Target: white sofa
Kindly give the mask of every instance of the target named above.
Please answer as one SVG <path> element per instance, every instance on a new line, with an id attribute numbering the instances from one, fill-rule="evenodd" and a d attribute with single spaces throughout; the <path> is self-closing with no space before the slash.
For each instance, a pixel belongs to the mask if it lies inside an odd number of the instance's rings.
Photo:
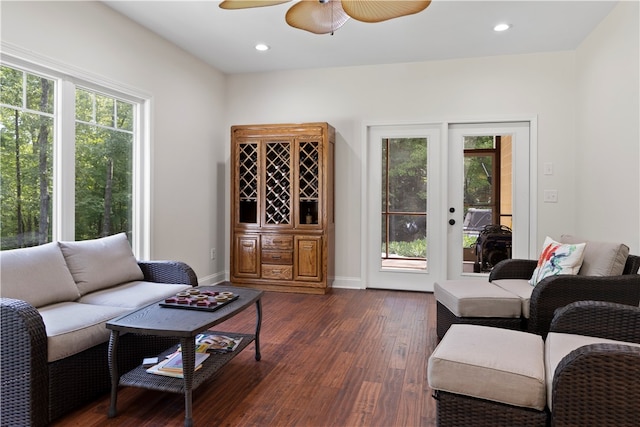
<path id="1" fill-rule="evenodd" d="M 74 242 L 54 242 L 34 247 L 0 252 L 2 319 L 1 365 L 2 373 L 2 425 L 45 425 L 108 389 L 110 385 L 107 360 L 109 330 L 104 326 L 107 321 L 135 309 L 173 295 L 178 292 L 197 285 L 197 277 L 191 268 L 184 263 L 159 261 L 139 262 L 135 259 L 125 233 L 98 239 Z M 174 340 L 124 336 L 134 343 L 123 346 L 131 350 L 118 361 L 124 370 L 140 363 L 142 357 L 155 354 L 173 344 Z"/>

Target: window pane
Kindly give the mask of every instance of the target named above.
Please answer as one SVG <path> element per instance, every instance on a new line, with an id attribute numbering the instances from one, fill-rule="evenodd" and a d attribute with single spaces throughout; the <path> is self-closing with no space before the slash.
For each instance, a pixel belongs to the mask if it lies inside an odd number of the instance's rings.
<path id="1" fill-rule="evenodd" d="M 96 123 L 104 126 L 111 127 L 115 127 L 114 120 L 114 106 L 115 100 L 112 98 L 97 94 L 96 95 Z"/>
<path id="2" fill-rule="evenodd" d="M 427 156 L 427 144 L 425 138 L 404 138 L 402 139 L 390 139 L 388 150 L 388 194 L 389 212 L 425 212 L 426 208 Z"/>
<path id="3" fill-rule="evenodd" d="M 117 113 L 117 119 L 116 128 L 129 131 L 133 131 L 133 104 L 127 103 L 120 101 L 116 101 Z"/>
<path id="4" fill-rule="evenodd" d="M 76 89 L 76 120 L 87 122 L 94 122 L 94 106 L 93 108 L 94 97 L 92 93 L 86 91 L 81 89 Z"/>
<path id="5" fill-rule="evenodd" d="M 492 178 L 493 164 L 493 155 L 488 155 L 484 156 L 478 155 L 465 157 L 464 162 L 464 205 L 468 207 L 476 207 L 491 206 L 493 194 Z"/>
<path id="6" fill-rule="evenodd" d="M 388 219 L 389 223 L 388 237 L 389 241 L 389 246 L 388 251 L 390 257 L 415 258 L 426 258 L 426 216 L 422 215 L 390 215 Z"/>
<path id="7" fill-rule="evenodd" d="M 3 66 L 0 69 L 0 103 L 17 107 L 22 107 L 22 102 L 23 86 L 22 82 L 23 78 L 23 74 L 21 71 Z"/>
<path id="8" fill-rule="evenodd" d="M 75 236 L 76 240 L 90 239 L 124 232 L 131 236 L 132 212 L 132 181 L 133 135 L 82 123 L 76 123 L 76 191 Z"/>
<path id="9" fill-rule="evenodd" d="M 51 218 L 53 121 L 51 117 L 21 112 L 4 106 L 0 111 L 0 197 L 1 249 L 9 249 L 39 245 L 51 241 Z"/>
<path id="10" fill-rule="evenodd" d="M 495 140 L 494 136 L 464 136 L 464 149 L 491 149 L 495 148 Z"/>
<path id="11" fill-rule="evenodd" d="M 54 81 L 37 76 L 27 74 L 26 107 L 31 110 L 43 112 L 44 113 L 53 114 L 54 110 L 54 90 L 53 92 Z"/>

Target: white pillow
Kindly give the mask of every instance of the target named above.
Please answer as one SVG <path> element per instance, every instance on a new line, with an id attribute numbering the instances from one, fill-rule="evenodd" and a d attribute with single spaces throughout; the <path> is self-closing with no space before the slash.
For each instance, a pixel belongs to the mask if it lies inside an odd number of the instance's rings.
<path id="1" fill-rule="evenodd" d="M 127 238 L 123 232 L 119 234 L 97 239 L 73 242 L 58 242 L 70 271 L 76 283 L 81 295 L 127 282 L 138 280 L 142 280 L 144 276 L 133 254 Z"/>
<path id="2" fill-rule="evenodd" d="M 576 275 L 580 269 L 583 261 L 584 251 L 586 243 L 570 244 L 563 244 L 555 241 L 551 238 L 547 236 L 544 241 L 543 248 L 538 261 L 537 265 L 529 282 L 533 286 L 537 285 L 540 281 L 547 277 L 555 275 Z"/>
<path id="3" fill-rule="evenodd" d="M 49 243 L 38 246 L 11 250 L 0 251 L 0 262 L 1 296 L 25 301 L 37 308 L 54 303 L 75 301 L 79 298 L 80 294 L 57 243 Z"/>

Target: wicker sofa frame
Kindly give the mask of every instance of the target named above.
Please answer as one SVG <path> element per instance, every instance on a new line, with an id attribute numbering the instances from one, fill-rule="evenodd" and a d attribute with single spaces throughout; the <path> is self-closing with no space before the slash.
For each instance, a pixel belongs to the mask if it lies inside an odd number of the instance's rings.
<path id="1" fill-rule="evenodd" d="M 530 318 L 469 317 L 459 317 L 454 314 L 441 303 L 437 301 L 437 335 L 441 339 L 452 324 L 474 324 L 528 331 L 545 337 L 548 332 L 555 310 L 576 301 L 587 300 L 604 301 L 635 306 L 640 305 L 640 276 L 638 272 L 640 265 L 640 256 L 629 255 L 626 261 L 622 276 L 598 276 L 560 275 L 545 278 L 534 287 L 530 302 Z M 498 262 L 489 275 L 489 281 L 504 279 L 529 279 L 532 275 L 538 260 L 510 259 Z"/>
<path id="2" fill-rule="evenodd" d="M 640 348 L 622 344 L 592 344 L 578 348 L 562 359 L 554 374 L 552 396 L 553 410 L 538 411 L 441 391 L 433 391 L 437 409 L 437 426 L 472 426 L 477 427 L 506 425 L 513 426 L 545 426 L 564 427 L 587 426 L 636 426 L 640 415 L 640 380 Z M 598 301 L 579 301 L 559 309 L 550 326 L 551 332 L 583 335 L 640 344 L 640 308 L 631 306 Z"/>
<path id="3" fill-rule="evenodd" d="M 16 299 L 0 298 L 2 332 L 0 346 L 1 388 L 1 426 L 42 426 L 48 424 L 109 390 L 111 385 L 108 367 L 108 341 L 71 356 L 54 362 L 47 362 L 47 338 L 44 324 L 38 311 L 28 303 Z M 121 342 L 126 342 L 119 354 L 118 364 L 125 370 L 129 370 L 138 365 L 143 357 L 159 353 L 177 342 L 175 338 L 148 337 L 129 334 L 121 337 Z M 150 282 L 198 285 L 196 273 L 185 263 L 172 261 L 138 261 L 145 280 Z"/>

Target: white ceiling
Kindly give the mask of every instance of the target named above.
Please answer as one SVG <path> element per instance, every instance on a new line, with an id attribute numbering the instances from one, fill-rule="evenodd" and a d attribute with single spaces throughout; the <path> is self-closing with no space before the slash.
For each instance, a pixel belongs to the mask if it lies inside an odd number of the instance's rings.
<path id="1" fill-rule="evenodd" d="M 223 10 L 218 7 L 220 0 L 194 1 L 104 1 L 108 6 L 125 15 L 225 73 L 264 72 L 278 70 L 381 64 L 526 53 L 574 50 L 618 2 L 610 0 L 598 1 L 521 0 L 498 1 L 481 1 L 433 0 L 431 5 L 421 13 L 375 24 L 350 20 L 333 35 L 317 35 L 289 27 L 284 20 L 286 12 L 296 1 L 275 6 L 238 10 Z M 497 33 L 491 29 L 499 22 L 506 22 L 513 26 L 508 32 Z M 272 46 L 268 52 L 258 52 L 253 48 L 258 41 Z"/>

